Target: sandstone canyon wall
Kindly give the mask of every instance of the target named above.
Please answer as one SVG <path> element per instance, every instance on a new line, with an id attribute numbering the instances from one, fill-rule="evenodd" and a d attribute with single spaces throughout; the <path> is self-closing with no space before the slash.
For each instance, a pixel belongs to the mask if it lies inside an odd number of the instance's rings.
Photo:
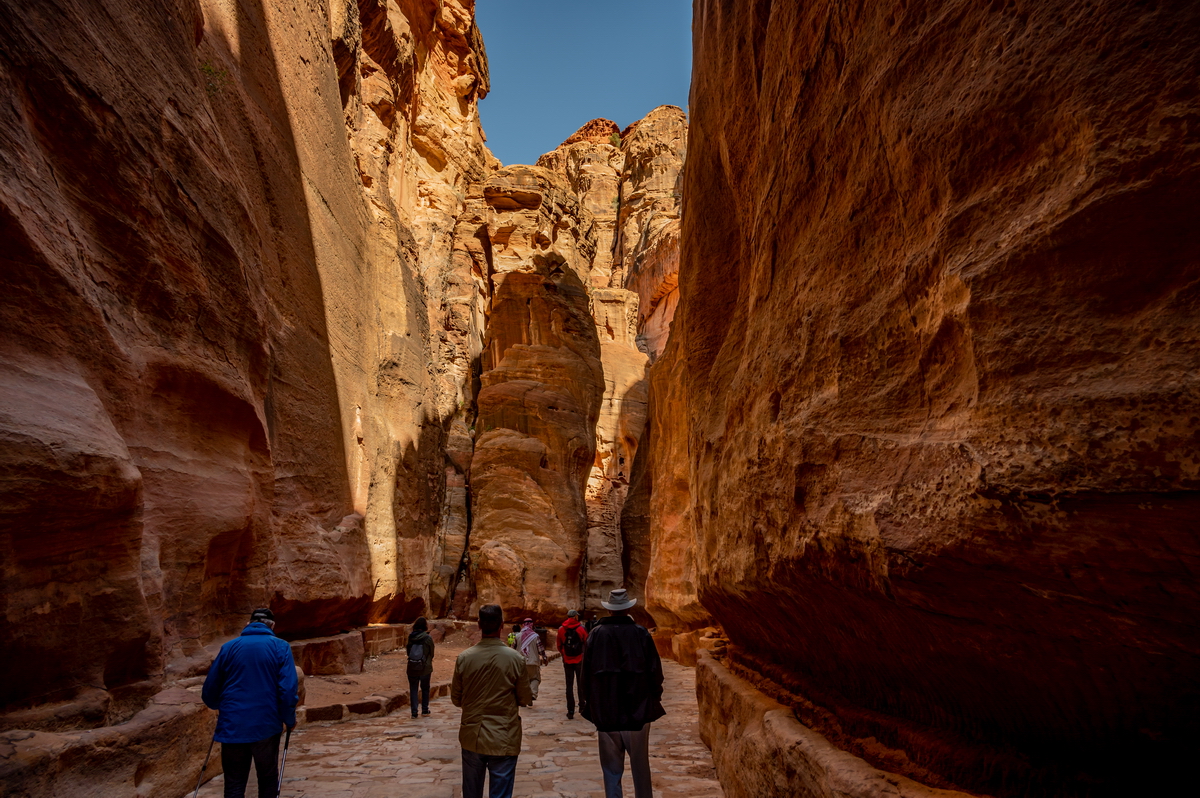
<path id="1" fill-rule="evenodd" d="M 459 233 L 463 241 L 480 242 L 473 257 L 487 276 L 489 296 L 475 427 L 475 447 L 468 480 L 473 518 L 465 557 L 468 608 L 491 600 L 524 611 L 543 622 L 556 623 L 572 607 L 596 610 L 608 590 L 625 585 L 639 589 L 644 581 L 648 530 L 623 523 L 624 510 L 647 419 L 650 357 L 639 308 L 643 292 L 655 298 L 667 293 L 649 276 L 641 293 L 626 286 L 626 276 L 654 244 L 661 253 L 678 244 L 679 197 L 677 183 L 685 152 L 686 119 L 681 109 L 662 106 L 622 133 L 611 120 L 592 120 L 534 166 L 510 167 L 494 174 L 468 202 L 470 229 Z"/>
<path id="2" fill-rule="evenodd" d="M 498 165 L 484 147 L 475 102 L 487 89 L 486 61 L 470 1 L 384 0 L 304 4 L 110 1 L 4 5 L 0 64 L 6 100 L 0 108 L 2 263 L 0 453 L 4 617 L 0 631 L 4 710 L 68 701 L 47 724 L 98 725 L 129 717 L 180 663 L 241 626 L 253 605 L 273 605 L 284 633 L 295 638 L 425 609 L 444 491 L 443 469 L 472 355 L 470 342 L 443 342 L 429 330 L 451 330 L 458 315 L 452 238 L 466 188 Z M 6 726 L 33 722 L 18 714 Z"/>
<path id="3" fill-rule="evenodd" d="M 1196 573 L 1200 508 L 1198 447 L 1200 247 L 1194 220 L 1199 184 L 1200 8 L 1186 3 L 964 2 L 842 4 L 697 0 L 679 307 L 667 352 L 677 346 L 688 419 L 688 506 L 699 598 L 728 632 L 734 651 L 728 666 L 763 685 L 827 738 L 883 768 L 938 786 L 1016 796 L 1150 793 L 1183 782 L 1200 735 Z M 796 785 L 755 788 L 717 751 L 728 795 L 792 795 Z M 807 755 L 785 744 L 779 756 Z"/>
<path id="4" fill-rule="evenodd" d="M 476 426 L 476 443 L 470 479 L 475 510 L 470 544 L 478 603 L 497 602 L 506 607 L 519 608 L 549 623 L 577 603 L 587 528 L 582 488 L 595 450 L 594 432 L 603 378 L 586 285 L 595 245 L 591 219 L 561 178 L 538 167 L 520 166 L 502 170 L 485 183 L 486 231 L 492 248 L 493 292 L 485 342 Z"/>

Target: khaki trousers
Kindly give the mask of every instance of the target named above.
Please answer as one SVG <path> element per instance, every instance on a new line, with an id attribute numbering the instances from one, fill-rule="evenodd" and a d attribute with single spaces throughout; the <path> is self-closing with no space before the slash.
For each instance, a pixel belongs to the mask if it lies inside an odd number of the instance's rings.
<path id="1" fill-rule="evenodd" d="M 538 697 L 540 682 L 540 672 L 541 668 L 540 664 L 532 664 L 526 663 L 526 673 L 529 679 L 531 688 L 532 696 L 535 701 Z"/>

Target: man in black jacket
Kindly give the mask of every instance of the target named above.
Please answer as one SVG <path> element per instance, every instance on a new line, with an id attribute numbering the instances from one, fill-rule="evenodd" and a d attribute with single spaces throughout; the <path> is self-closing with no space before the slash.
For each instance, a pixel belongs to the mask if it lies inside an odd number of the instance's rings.
<path id="1" fill-rule="evenodd" d="M 622 589 L 610 592 L 609 600 L 600 603 L 613 614 L 600 620 L 587 637 L 580 679 L 580 711 L 598 730 L 599 752 L 606 798 L 622 798 L 621 780 L 624 769 L 625 752 L 629 753 L 636 798 L 652 798 L 651 779 L 648 757 L 649 724 L 666 714 L 661 703 L 664 682 L 661 662 L 651 635 L 645 628 L 635 623 L 628 611 L 637 603 Z"/>

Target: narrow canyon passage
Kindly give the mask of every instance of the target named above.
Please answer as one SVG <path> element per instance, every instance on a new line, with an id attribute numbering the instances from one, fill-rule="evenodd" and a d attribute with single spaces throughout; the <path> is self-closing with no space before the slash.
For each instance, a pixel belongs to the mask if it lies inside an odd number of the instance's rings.
<path id="1" fill-rule="evenodd" d="M 461 798 L 461 754 L 458 741 L 458 711 L 446 697 L 430 701 L 431 716 L 412 720 L 406 708 L 389 716 L 338 723 L 316 723 L 305 726 L 292 737 L 281 798 Z M 544 668 L 540 696 L 534 706 L 521 711 L 524 734 L 522 750 L 518 760 L 514 798 L 604 798 L 594 726 L 579 717 L 566 720 L 562 663 L 556 660 Z M 709 752 L 699 738 L 694 670 L 669 661 L 664 663 L 665 684 L 663 702 L 667 715 L 652 725 L 650 752 L 655 798 L 723 798 Z M 202 798 L 221 798 L 224 780 L 220 775 L 199 790 Z M 626 797 L 634 795 L 628 768 L 622 785 Z M 258 798 L 257 785 L 252 782 L 246 796 Z"/>
<path id="2" fill-rule="evenodd" d="M 691 42 L 690 95 L 652 98 L 620 120 L 580 81 L 591 76 L 622 94 L 608 67 L 646 61 L 565 16 L 587 6 L 632 30 L 669 0 L 544 3 L 543 20 L 504 0 L 0 0 L 0 793 L 6 798 L 180 798 L 190 792 L 217 720 L 197 699 L 217 653 L 263 607 L 308 677 L 356 679 L 371 659 L 398 655 L 419 616 L 440 634 L 463 634 L 489 603 L 552 632 L 573 609 L 592 621 L 614 590 L 627 589 L 671 676 L 672 713 L 654 731 L 662 798 L 1093 798 L 1164 793 L 1192 780 L 1200 742 L 1200 3 L 1189 0 L 675 0 Z M 379 796 L 419 788 L 452 797 L 457 777 L 453 714 L 443 700 L 430 723 L 361 718 L 392 706 L 325 687 L 291 753 L 291 796 Z M 548 109 L 586 100 L 527 163 L 504 163 L 490 150 L 480 103 L 504 101 L 487 47 L 535 54 L 523 73 Z M 599 776 L 583 721 L 567 722 L 552 700 L 530 711 L 520 795 L 595 795 Z M 612 57 L 548 59 L 541 44 L 600 37 Z M 489 14 L 512 15 L 508 41 L 480 27 Z M 549 73 L 571 79 L 569 92 L 546 91 Z"/>

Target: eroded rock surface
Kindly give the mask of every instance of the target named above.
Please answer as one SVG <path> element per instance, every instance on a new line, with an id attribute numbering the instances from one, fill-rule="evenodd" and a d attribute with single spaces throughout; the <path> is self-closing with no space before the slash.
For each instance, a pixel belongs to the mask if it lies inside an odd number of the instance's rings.
<path id="1" fill-rule="evenodd" d="M 638 311 L 642 296 L 625 286 L 626 262 L 641 266 L 649 240 L 662 252 L 677 244 L 679 198 L 675 185 L 685 152 L 686 126 L 683 114 L 678 108 L 661 107 L 626 131 L 624 140 L 615 123 L 601 118 L 587 123 L 555 150 L 541 157 L 537 165 L 558 175 L 578 201 L 580 218 L 589 220 L 592 245 L 576 270 L 588 294 L 588 312 L 594 322 L 602 385 L 598 411 L 593 427 L 594 449 L 583 498 L 586 511 L 585 553 L 577 572 L 573 564 L 568 572 L 581 590 L 562 609 L 579 604 L 594 611 L 610 589 L 625 585 L 642 587 L 650 542 L 642 527 L 624 525 L 622 518 L 647 418 L 649 357 L 642 335 L 646 323 Z M 648 271 L 642 285 L 654 300 L 661 298 L 660 283 L 674 280 L 674 273 L 655 281 Z M 505 551 L 506 568 L 517 569 L 522 559 Z M 676 235 L 662 232 L 674 219 Z M 521 250 L 519 256 L 530 260 L 531 252 Z M 495 313 L 489 318 L 489 328 L 497 322 Z M 658 320 L 664 333 L 669 321 Z M 631 239 L 622 246 L 620 236 Z M 624 196 L 632 198 L 627 209 Z"/>
<path id="2" fill-rule="evenodd" d="M 1199 493 L 1196 344 L 1200 244 L 1194 232 L 1200 155 L 1191 122 L 1200 110 L 1194 83 L 1200 60 L 1200 13 L 1194 5 L 898 3 L 860 5 L 701 0 L 698 4 L 680 286 L 683 382 L 690 409 L 690 486 L 699 594 L 747 661 L 785 681 L 792 694 L 816 707 L 804 720 L 892 750 L 897 769 L 936 774 L 948 785 L 1012 795 L 1139 793 L 1178 779 L 1196 733 L 1200 655 L 1196 643 Z"/>
<path id="3" fill-rule="evenodd" d="M 643 349 L 656 358 L 665 347 L 678 299 L 679 241 L 683 167 L 687 150 L 687 118 L 682 110 L 674 106 L 660 106 L 624 132 L 620 216 L 614 281 L 639 295 L 638 330 Z"/>
<path id="4" fill-rule="evenodd" d="M 595 119 L 537 166 L 502 169 L 485 147 L 476 107 L 490 80 L 471 0 L 376 0 L 285 8 L 270 3 L 106 1 L 102 13 L 81 3 L 7 9 L 2 76 L 15 101 L 0 110 L 4 305 L 0 350 L 4 579 L 4 725 L 61 731 L 134 718 L 163 687 L 200 677 L 218 642 L 239 630 L 252 606 L 272 605 L 286 637 L 321 637 L 366 623 L 458 612 L 494 599 L 549 620 L 642 576 L 649 561 L 647 537 L 621 527 L 623 511 L 647 416 L 647 366 L 666 329 L 661 312 L 648 348 L 643 301 L 657 308 L 673 285 L 684 118 L 678 109 L 659 109 L 623 134 L 611 121 Z M 300 646 L 310 669 L 355 670 L 364 650 L 344 647 L 344 635 Z M 630 270 L 645 272 L 637 288 L 624 285 Z"/>
<path id="5" fill-rule="evenodd" d="M 482 361 L 475 446 L 470 479 L 474 512 L 470 540 L 471 564 L 477 602 L 520 608 L 548 623 L 577 604 L 587 537 L 587 515 L 582 492 L 596 449 L 594 431 L 604 384 L 600 348 L 590 311 L 587 282 L 596 244 L 590 216 L 560 176 L 537 166 L 515 166 L 500 170 L 483 185 L 482 198 L 492 273 L 492 295 Z"/>
<path id="6" fill-rule="evenodd" d="M 4 604 L 0 703 L 6 711 L 58 701 L 80 726 L 113 723 L 136 713 L 179 663 L 240 628 L 252 606 L 272 605 L 284 633 L 294 637 L 338 631 L 374 618 L 410 617 L 428 608 L 448 451 L 454 451 L 478 337 L 475 295 L 461 302 L 453 233 L 466 188 L 497 166 L 482 144 L 475 102 L 487 89 L 487 67 L 470 0 L 369 0 L 281 7 L 267 3 L 106 1 L 102 3 L 6 4 L 0 72 L 9 101 L 0 110 L 0 260 L 6 302 L 0 310 L 0 463 Z"/>
<path id="7" fill-rule="evenodd" d="M 738 775 L 721 781 L 725 798 L 789 798 L 793 796 L 860 796 L 864 798 L 969 798 L 971 793 L 933 788 L 876 768 L 860 758 L 841 750 L 817 733 L 797 721 L 792 709 L 766 696 L 752 684 L 740 678 L 708 654 L 701 654 L 696 673 L 701 738 L 713 752 L 718 773 Z"/>

